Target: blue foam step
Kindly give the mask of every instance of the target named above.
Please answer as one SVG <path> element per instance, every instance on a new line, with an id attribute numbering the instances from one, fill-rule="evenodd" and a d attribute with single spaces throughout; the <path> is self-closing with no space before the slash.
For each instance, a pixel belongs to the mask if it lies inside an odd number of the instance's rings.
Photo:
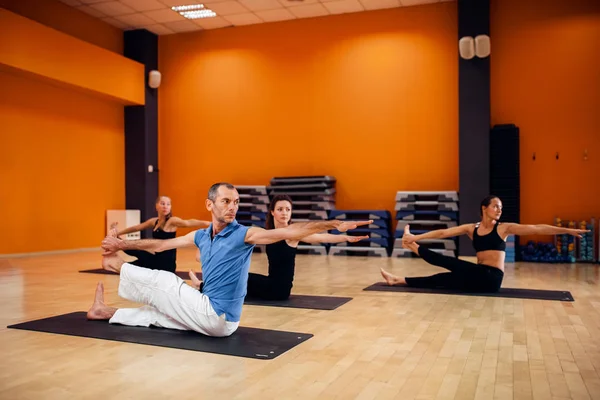
<path id="1" fill-rule="evenodd" d="M 266 213 L 264 213 L 258 212 L 258 213 L 243 211 L 238 211 L 237 214 L 236 219 L 247 220 L 253 220 L 251 221 L 258 220 L 266 220 Z"/>
<path id="2" fill-rule="evenodd" d="M 335 202 L 325 201 L 320 202 L 316 201 L 293 201 L 293 211 L 300 210 L 308 210 L 321 211 L 325 210 L 326 211 L 335 209 Z"/>
<path id="3" fill-rule="evenodd" d="M 252 204 L 240 203 L 239 207 L 239 211 L 245 212 L 256 213 L 266 213 L 268 210 L 268 205 L 260 204 Z"/>
<path id="4" fill-rule="evenodd" d="M 387 210 L 332 210 L 330 213 L 330 218 L 335 219 L 356 220 L 387 219 L 391 219 L 391 213 Z"/>
<path id="5" fill-rule="evenodd" d="M 323 199 L 324 202 L 327 199 L 331 199 L 333 195 L 335 195 L 337 189 L 310 190 L 292 191 L 288 189 L 282 190 L 277 190 L 273 189 L 269 191 L 269 196 L 274 196 L 280 194 L 285 194 L 290 196 L 294 200 L 301 197 L 305 198 L 307 197 Z"/>
<path id="6" fill-rule="evenodd" d="M 372 238 L 390 238 L 390 232 L 384 229 L 369 229 L 357 228 L 359 229 L 354 229 L 348 232 L 350 234 L 354 236 L 358 236 L 367 235 Z M 344 234 L 336 230 L 331 230 L 330 233 L 333 234 Z"/>
<path id="7" fill-rule="evenodd" d="M 262 185 L 233 185 L 235 186 L 238 193 L 248 195 L 267 195 L 267 191 L 266 186 Z"/>
<path id="8" fill-rule="evenodd" d="M 371 237 L 373 238 L 364 239 L 358 242 L 353 243 L 345 242 L 332 244 L 336 246 L 359 247 L 368 247 L 366 246 L 375 247 L 382 247 L 386 248 L 390 247 L 390 244 L 388 238 L 381 238 Z"/>
<path id="9" fill-rule="evenodd" d="M 427 201 L 459 202 L 458 193 L 455 191 L 398 191 L 396 195 L 396 202 L 404 202 Z"/>
<path id="10" fill-rule="evenodd" d="M 267 221 L 261 220 L 237 220 L 238 223 L 245 226 L 253 226 L 258 227 L 265 228 L 266 222 Z"/>
<path id="11" fill-rule="evenodd" d="M 449 211 L 422 211 L 417 210 L 413 211 L 397 211 L 395 219 L 398 220 L 449 220 L 454 221 L 458 220 L 458 213 Z"/>
<path id="12" fill-rule="evenodd" d="M 333 204 L 336 202 L 335 195 L 315 194 L 307 194 L 289 193 L 285 193 L 291 198 L 294 204 L 297 202 L 329 202 Z"/>
<path id="13" fill-rule="evenodd" d="M 395 211 L 451 211 L 458 212 L 458 205 L 453 202 L 424 201 L 419 201 L 415 202 L 397 202 L 395 206 Z"/>
<path id="14" fill-rule="evenodd" d="M 313 190 L 326 189 L 331 188 L 335 186 L 335 182 L 300 182 L 294 183 L 283 182 L 273 185 L 267 186 L 267 190 L 282 190 L 301 191 L 305 189 L 309 190 Z"/>
<path id="15" fill-rule="evenodd" d="M 292 213 L 292 218 L 295 220 L 301 219 L 318 220 L 324 220 L 328 219 L 328 211 L 324 210 L 299 210 L 295 209 Z"/>
<path id="16" fill-rule="evenodd" d="M 409 225 L 411 230 L 434 230 L 451 228 L 457 226 L 457 222 L 455 221 L 424 220 L 414 220 L 410 221 L 404 220 L 397 220 L 396 231 L 401 230 L 403 231 L 406 226 Z"/>
<path id="17" fill-rule="evenodd" d="M 244 194 L 240 193 L 240 205 L 243 204 L 264 204 L 268 205 L 270 201 L 268 195 L 260 195 Z"/>
<path id="18" fill-rule="evenodd" d="M 286 184 L 294 184 L 311 183 L 332 182 L 336 182 L 336 178 L 334 176 L 322 175 L 312 175 L 308 176 L 295 176 L 277 177 L 273 177 L 270 181 L 271 185 Z"/>
<path id="19" fill-rule="evenodd" d="M 365 228 L 374 229 L 385 229 L 387 232 L 389 229 L 389 224 L 388 220 L 380 219 L 374 219 L 372 223 L 368 225 L 364 225 L 363 227 Z"/>

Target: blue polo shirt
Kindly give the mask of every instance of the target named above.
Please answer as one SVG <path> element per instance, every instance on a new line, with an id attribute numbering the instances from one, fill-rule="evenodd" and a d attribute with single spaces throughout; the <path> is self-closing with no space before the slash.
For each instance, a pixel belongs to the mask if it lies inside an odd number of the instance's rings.
<path id="1" fill-rule="evenodd" d="M 252 252 L 255 245 L 245 243 L 245 237 L 249 227 L 241 225 L 235 220 L 212 239 L 211 234 L 213 227 L 213 223 L 206 229 L 196 231 L 194 241 L 200 252 L 204 285 L 202 291 L 208 298 L 213 308 L 219 316 L 225 313 L 227 321 L 240 322 L 242 308 L 247 289 L 248 276 Z"/>

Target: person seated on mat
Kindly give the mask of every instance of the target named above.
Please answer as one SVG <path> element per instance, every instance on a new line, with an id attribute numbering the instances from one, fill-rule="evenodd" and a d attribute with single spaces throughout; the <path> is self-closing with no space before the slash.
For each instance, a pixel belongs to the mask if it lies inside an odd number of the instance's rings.
<path id="1" fill-rule="evenodd" d="M 268 259 L 268 276 L 255 273 L 249 273 L 247 289 L 247 296 L 259 299 L 270 300 L 286 300 L 290 297 L 295 271 L 295 260 L 297 248 L 299 241 L 312 244 L 327 243 L 357 242 L 370 236 L 355 236 L 321 233 L 317 233 L 304 237 L 300 240 L 282 240 L 265 246 Z M 267 230 L 283 228 L 290 226 L 292 210 L 292 199 L 287 195 L 275 195 L 269 205 L 265 227 Z M 202 283 L 193 271 L 188 271 L 193 287 L 202 290 Z"/>
<path id="2" fill-rule="evenodd" d="M 141 307 L 117 309 L 106 305 L 103 298 L 103 284 L 97 285 L 94 303 L 87 314 L 87 318 L 93 320 L 107 320 L 111 323 L 134 326 L 153 326 L 183 330 L 192 330 L 206 335 L 222 337 L 231 335 L 238 328 L 246 291 L 251 255 L 256 244 L 269 244 L 284 240 L 296 240 L 325 230 L 336 229 L 342 232 L 372 223 L 372 221 L 349 221 L 331 220 L 300 223 L 283 228 L 268 230 L 240 225 L 235 219 L 239 206 L 239 194 L 233 185 L 226 183 L 215 183 L 209 190 L 205 205 L 212 215 L 212 222 L 208 228 L 197 230 L 181 237 L 164 240 L 147 239 L 137 240 L 123 240 L 109 235 L 102 242 L 103 255 L 102 268 L 120 274 L 118 293 L 123 298 L 145 304 Z M 157 252 L 194 246 L 200 250 L 204 282 L 203 292 L 194 289 L 175 274 L 160 270 L 153 270 L 126 263 L 116 254 L 119 250 L 140 250 Z"/>
<path id="3" fill-rule="evenodd" d="M 506 242 L 507 235 L 550 235 L 567 234 L 580 237 L 587 230 L 562 228 L 549 225 L 523 225 L 516 223 L 499 223 L 502 212 L 502 202 L 497 196 L 488 196 L 481 202 L 480 213 L 482 218 L 480 222 L 472 224 L 466 224 L 451 228 L 431 231 L 424 234 L 416 235 L 410 234 L 410 226 L 406 224 L 402 241 L 403 247 L 409 249 L 420 256 L 424 260 L 430 264 L 444 268 L 450 271 L 425 277 L 398 277 L 382 269 L 381 273 L 388 285 L 404 285 L 421 288 L 449 289 L 467 292 L 496 292 L 500 289 L 504 274 L 504 266 Z M 438 239 L 452 237 L 467 234 L 471 239 L 476 252 L 477 264 L 453 257 L 445 256 L 417 244 L 418 241 L 426 239 Z"/>
<path id="4" fill-rule="evenodd" d="M 211 222 L 194 219 L 185 220 L 172 215 L 171 204 L 171 199 L 166 196 L 159 196 L 156 200 L 155 205 L 158 217 L 153 217 L 142 223 L 116 232 L 117 236 L 145 230 L 152 227 L 152 238 L 162 240 L 176 238 L 177 228 L 205 228 L 209 226 Z M 176 267 L 177 250 L 173 249 L 154 253 L 138 250 L 126 250 L 123 252 L 137 259 L 131 262 L 131 264 L 151 269 L 163 270 L 175 273 Z M 112 230 L 117 228 L 117 222 L 110 225 Z"/>

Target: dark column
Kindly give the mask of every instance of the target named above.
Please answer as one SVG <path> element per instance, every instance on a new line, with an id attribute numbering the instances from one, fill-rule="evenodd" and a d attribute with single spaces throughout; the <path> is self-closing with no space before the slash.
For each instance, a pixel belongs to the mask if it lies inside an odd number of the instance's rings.
<path id="1" fill-rule="evenodd" d="M 142 222 L 155 215 L 155 201 L 158 194 L 158 103 L 157 90 L 150 88 L 147 84 L 149 70 L 158 70 L 158 36 L 146 30 L 137 30 L 124 32 L 124 56 L 141 63 L 145 65 L 145 106 L 125 106 L 125 135 L 126 177 L 126 209 L 140 209 Z M 142 238 L 148 237 L 148 232 L 142 232 Z M 151 165 L 154 171 L 148 171 Z"/>
<path id="2" fill-rule="evenodd" d="M 520 132 L 518 127 L 513 124 L 507 124 L 503 125 L 496 125 L 491 129 L 490 140 L 491 151 L 490 152 L 490 193 L 497 196 L 502 200 L 503 209 L 501 221 L 520 223 Z M 514 237 L 516 259 L 520 260 L 519 241 L 519 236 Z M 507 254 L 507 260 L 509 260 L 508 253 Z"/>
<path id="3" fill-rule="evenodd" d="M 475 57 L 469 60 L 462 59 L 458 54 L 458 39 L 468 35 L 474 37 L 481 34 L 489 35 L 489 15 L 490 9 L 489 0 L 458 0 L 458 26 L 457 55 L 459 59 L 459 203 L 460 208 L 459 219 L 460 224 L 476 222 L 480 219 L 479 208 L 480 201 L 489 194 L 490 184 L 489 170 L 490 160 L 489 138 L 490 134 L 490 57 L 482 58 Z M 472 257 L 475 253 L 468 237 L 461 236 L 459 242 L 459 255 Z"/>

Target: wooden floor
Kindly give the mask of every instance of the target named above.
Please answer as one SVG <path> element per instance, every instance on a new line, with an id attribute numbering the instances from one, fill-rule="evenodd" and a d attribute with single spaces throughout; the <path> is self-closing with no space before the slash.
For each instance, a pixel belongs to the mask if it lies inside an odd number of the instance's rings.
<path id="1" fill-rule="evenodd" d="M 99 267 L 99 251 L 23 258 L 0 259 L 0 399 L 235 399 L 239 398 L 270 399 L 600 399 L 600 299 L 598 266 L 524 264 L 508 265 L 503 286 L 571 291 L 576 302 L 567 302 L 403 293 L 366 292 L 361 289 L 380 280 L 379 266 L 406 276 L 440 272 L 417 259 L 390 259 L 323 256 L 298 256 L 294 293 L 350 296 L 354 299 L 333 312 L 271 307 L 243 306 L 242 326 L 312 333 L 314 337 L 273 360 L 259 360 L 85 338 L 7 329 L 10 324 L 76 311 L 86 311 L 91 304 L 97 281 L 104 281 L 108 305 L 132 306 L 117 296 L 118 276 L 83 274 L 77 270 Z M 193 250 L 179 251 L 179 270 L 195 267 Z M 265 255 L 254 254 L 251 271 L 266 271 Z"/>

